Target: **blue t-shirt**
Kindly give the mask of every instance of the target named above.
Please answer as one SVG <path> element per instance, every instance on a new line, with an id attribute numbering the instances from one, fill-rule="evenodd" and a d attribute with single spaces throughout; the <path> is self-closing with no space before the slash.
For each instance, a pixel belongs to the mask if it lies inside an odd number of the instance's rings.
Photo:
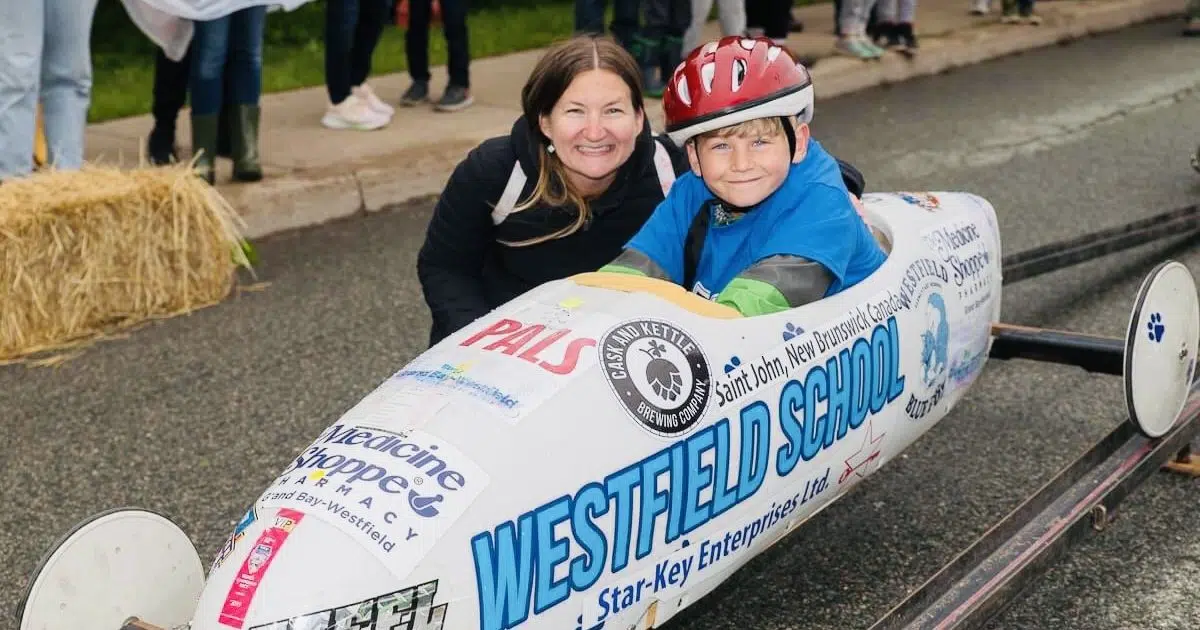
<path id="1" fill-rule="evenodd" d="M 711 299 L 721 292 L 733 278 L 760 260 L 775 255 L 799 256 L 823 264 L 834 278 L 825 296 L 834 294 L 858 283 L 882 265 L 886 256 L 851 202 L 836 160 L 815 140 L 810 138 L 805 159 L 792 166 L 781 187 L 735 222 L 720 226 L 709 216 L 709 228 L 695 274 L 696 282 L 689 290 Z M 683 282 L 684 240 L 697 213 L 714 197 L 701 178 L 690 172 L 677 179 L 667 196 L 627 246 L 643 253 L 665 270 L 677 285 Z"/>

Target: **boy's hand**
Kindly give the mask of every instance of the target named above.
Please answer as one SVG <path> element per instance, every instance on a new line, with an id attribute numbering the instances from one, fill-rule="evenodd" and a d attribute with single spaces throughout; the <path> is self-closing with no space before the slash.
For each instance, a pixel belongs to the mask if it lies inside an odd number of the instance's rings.
<path id="1" fill-rule="evenodd" d="M 859 215 L 861 217 L 865 220 L 864 211 L 865 213 L 865 208 L 860 199 L 852 193 L 847 193 L 851 201 Z"/>

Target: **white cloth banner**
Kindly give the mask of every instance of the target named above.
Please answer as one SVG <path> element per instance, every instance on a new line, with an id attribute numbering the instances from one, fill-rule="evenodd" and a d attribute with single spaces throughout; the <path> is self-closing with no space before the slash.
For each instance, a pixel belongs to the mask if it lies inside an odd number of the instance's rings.
<path id="1" fill-rule="evenodd" d="M 154 8 L 144 0 L 121 0 L 132 21 L 152 42 L 161 48 L 170 60 L 179 61 L 186 55 L 193 33 L 194 28 L 191 20 L 180 18 Z"/>
<path id="2" fill-rule="evenodd" d="M 291 11 L 314 0 L 122 0 L 123 5 L 133 21 L 143 33 L 164 51 L 168 58 L 178 62 L 186 54 L 194 29 L 192 22 L 214 20 L 246 8 L 265 5 L 271 10 Z"/>

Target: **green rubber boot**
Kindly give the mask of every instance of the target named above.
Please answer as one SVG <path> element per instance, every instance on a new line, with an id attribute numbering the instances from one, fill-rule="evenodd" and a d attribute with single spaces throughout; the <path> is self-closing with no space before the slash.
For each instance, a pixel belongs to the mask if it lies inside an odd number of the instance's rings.
<path id="1" fill-rule="evenodd" d="M 260 106 L 254 105 L 238 105 L 234 116 L 231 121 L 232 126 L 230 139 L 231 143 L 234 179 L 245 182 L 253 182 L 260 181 L 263 177 L 259 153 L 259 135 L 261 112 Z"/>
<path id="2" fill-rule="evenodd" d="M 195 167 L 199 171 L 199 175 L 211 185 L 215 180 L 214 164 L 217 152 L 219 115 L 204 115 L 200 116 L 192 114 L 191 119 L 192 147 L 192 155 L 196 157 Z"/>

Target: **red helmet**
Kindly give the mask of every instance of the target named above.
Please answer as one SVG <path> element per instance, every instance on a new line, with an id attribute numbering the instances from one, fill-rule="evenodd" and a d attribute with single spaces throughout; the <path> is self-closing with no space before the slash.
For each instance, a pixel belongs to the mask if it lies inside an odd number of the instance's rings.
<path id="1" fill-rule="evenodd" d="M 789 51 L 768 39 L 727 36 L 696 49 L 674 70 L 662 97 L 668 135 L 679 146 L 698 134 L 758 118 L 799 116 L 803 122 L 811 122 L 814 102 L 812 80 L 806 68 L 794 60 Z"/>

